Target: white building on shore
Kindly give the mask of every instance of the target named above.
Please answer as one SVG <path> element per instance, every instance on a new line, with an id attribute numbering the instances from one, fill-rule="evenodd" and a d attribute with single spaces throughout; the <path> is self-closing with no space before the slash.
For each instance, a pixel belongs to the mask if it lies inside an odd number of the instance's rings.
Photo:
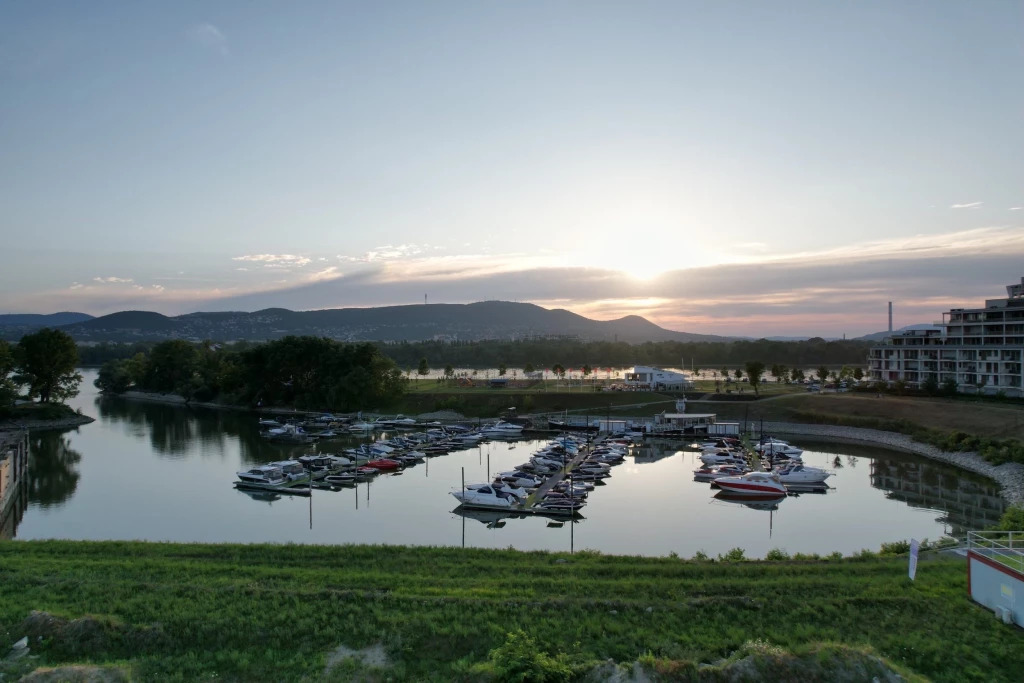
<path id="1" fill-rule="evenodd" d="M 869 376 L 872 380 L 892 382 L 902 380 L 910 387 L 921 387 L 931 378 L 941 385 L 952 378 L 962 392 L 995 394 L 1001 392 L 1010 397 L 1024 397 L 1024 375 L 1021 370 L 1024 353 L 1024 277 L 1019 284 L 1008 285 L 1006 298 L 986 300 L 984 308 L 954 309 L 944 313 L 939 330 L 914 330 L 894 335 L 869 351 Z"/>
<path id="2" fill-rule="evenodd" d="M 625 373 L 625 379 L 624 383 L 628 386 L 653 390 L 674 390 L 681 391 L 694 388 L 692 380 L 685 374 L 653 367 L 641 366 L 635 366 L 632 370 Z"/>

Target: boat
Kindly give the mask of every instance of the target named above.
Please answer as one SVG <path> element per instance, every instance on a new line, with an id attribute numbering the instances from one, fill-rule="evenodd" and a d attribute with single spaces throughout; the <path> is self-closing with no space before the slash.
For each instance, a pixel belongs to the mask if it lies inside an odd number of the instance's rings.
<path id="1" fill-rule="evenodd" d="M 757 452 L 766 456 L 782 456 L 791 457 L 800 456 L 804 451 L 783 441 L 772 439 L 768 439 L 758 444 L 754 447 Z"/>
<path id="2" fill-rule="evenodd" d="M 417 423 L 415 419 L 405 417 L 399 414 L 395 419 L 391 421 L 392 426 L 402 428 L 406 428 L 415 427 Z"/>
<path id="3" fill-rule="evenodd" d="M 730 476 L 739 476 L 747 473 L 747 467 L 736 465 L 722 465 L 720 466 L 706 466 L 694 471 L 694 479 L 698 481 L 714 481 L 721 477 Z"/>
<path id="4" fill-rule="evenodd" d="M 485 427 L 480 432 L 487 436 L 515 436 L 520 435 L 523 429 L 523 425 L 516 424 L 504 421 L 500 421 L 492 425 Z"/>
<path id="5" fill-rule="evenodd" d="M 786 495 L 786 489 L 776 474 L 765 472 L 751 472 L 744 475 L 718 478 L 714 481 L 720 488 L 726 491 L 742 494 L 758 494 L 773 493 L 779 495 Z"/>
<path id="6" fill-rule="evenodd" d="M 527 488 L 534 488 L 538 487 L 543 483 L 540 479 L 526 473 L 517 471 L 498 473 L 496 477 L 503 481 L 518 487 Z"/>
<path id="7" fill-rule="evenodd" d="M 289 482 L 281 468 L 268 465 L 263 465 L 249 470 L 236 472 L 238 479 L 242 482 L 249 484 L 274 485 L 282 485 Z"/>
<path id="8" fill-rule="evenodd" d="M 369 422 L 361 421 L 352 424 L 348 427 L 350 431 L 372 431 L 376 425 Z"/>
<path id="9" fill-rule="evenodd" d="M 526 490 L 520 487 L 512 487 L 507 483 L 500 480 L 490 484 L 466 484 L 466 490 L 477 490 L 485 486 L 489 486 L 497 491 L 511 494 L 519 498 L 524 500 L 529 494 Z"/>
<path id="10" fill-rule="evenodd" d="M 271 441 L 296 444 L 305 444 L 310 443 L 316 439 L 307 433 L 300 427 L 291 424 L 287 424 L 280 427 L 270 429 L 262 433 L 263 437 Z"/>
<path id="11" fill-rule="evenodd" d="M 708 465 L 729 464 L 746 464 L 745 458 L 741 455 L 725 451 L 706 451 L 700 455 L 701 461 Z"/>
<path id="12" fill-rule="evenodd" d="M 359 477 L 354 473 L 343 473 L 341 474 L 329 475 L 324 478 L 324 481 L 333 484 L 348 484 L 355 483 Z"/>
<path id="13" fill-rule="evenodd" d="M 379 470 L 395 470 L 401 467 L 401 463 L 397 460 L 385 458 L 379 458 L 377 459 L 368 461 L 366 466 Z"/>
<path id="14" fill-rule="evenodd" d="M 270 467 L 280 468 L 289 482 L 303 480 L 309 477 L 308 473 L 302 464 L 295 460 L 288 460 L 268 463 Z"/>
<path id="15" fill-rule="evenodd" d="M 278 428 L 284 425 L 276 419 L 260 419 L 258 424 L 262 428 Z"/>
<path id="16" fill-rule="evenodd" d="M 782 484 L 787 485 L 802 485 L 819 484 L 824 483 L 826 479 L 832 475 L 831 472 L 817 468 L 806 466 L 798 463 L 794 463 L 779 468 L 774 472 L 779 478 Z"/>
<path id="17" fill-rule="evenodd" d="M 571 431 L 589 433 L 597 433 L 600 429 L 599 425 L 578 424 L 572 424 L 564 421 L 548 419 L 549 429 L 565 431 Z"/>
<path id="18" fill-rule="evenodd" d="M 506 509 L 513 510 L 522 508 L 522 499 L 508 492 L 497 490 L 489 485 L 483 485 L 477 488 L 455 491 L 451 493 L 463 506 L 493 509 Z"/>

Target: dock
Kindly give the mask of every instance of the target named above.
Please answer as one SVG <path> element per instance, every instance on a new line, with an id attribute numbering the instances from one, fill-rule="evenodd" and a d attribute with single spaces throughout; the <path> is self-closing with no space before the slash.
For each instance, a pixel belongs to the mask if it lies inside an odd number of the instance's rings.
<path id="1" fill-rule="evenodd" d="M 549 476 L 528 498 L 522 510 L 523 512 L 532 513 L 537 513 L 542 512 L 546 514 L 551 514 L 552 510 L 539 510 L 535 509 L 535 505 L 557 484 L 562 481 L 571 473 L 574 468 L 582 462 L 592 450 L 592 445 L 588 444 L 587 446 L 582 447 L 576 455 L 566 466 L 562 471 L 556 472 Z M 563 513 L 568 517 L 573 513 Z"/>

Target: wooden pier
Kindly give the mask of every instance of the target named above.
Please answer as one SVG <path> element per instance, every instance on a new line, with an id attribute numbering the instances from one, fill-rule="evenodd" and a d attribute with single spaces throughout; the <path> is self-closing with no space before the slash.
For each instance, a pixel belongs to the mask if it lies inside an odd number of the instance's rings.
<path id="1" fill-rule="evenodd" d="M 592 450 L 592 445 L 588 444 L 580 449 L 574 458 L 561 471 L 553 473 L 529 497 L 526 502 L 523 509 L 524 512 L 529 512 L 533 510 L 535 505 L 542 500 L 547 493 L 556 485 L 565 479 L 572 471 L 579 464 L 589 455 Z M 544 512 L 550 514 L 551 510 L 544 510 Z"/>

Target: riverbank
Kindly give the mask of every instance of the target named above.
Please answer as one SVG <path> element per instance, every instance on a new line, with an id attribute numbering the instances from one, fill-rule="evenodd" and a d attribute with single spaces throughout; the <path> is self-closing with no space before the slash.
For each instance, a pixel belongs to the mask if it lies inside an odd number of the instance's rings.
<path id="1" fill-rule="evenodd" d="M 580 676 L 610 659 L 628 666 L 640 659 L 648 676 L 660 670 L 662 680 L 723 680 L 714 665 L 758 639 L 766 652 L 813 652 L 821 641 L 842 649 L 868 650 L 935 681 L 1016 681 L 1024 649 L 1017 629 L 1003 625 L 966 596 L 966 569 L 961 559 L 936 558 L 921 563 L 915 583 L 906 578 L 907 557 L 758 562 L 721 562 L 559 553 L 368 546 L 229 545 L 46 541 L 0 543 L 0 654 L 28 635 L 35 666 L 87 662 L 128 667 L 133 680 L 341 681 L 355 679 L 366 666 L 344 654 L 363 653 L 380 667 L 362 680 L 425 681 L 494 680 L 501 660 L 488 655 L 507 641 L 507 633 L 522 630 L 547 657 Z M 832 680 L 826 674 L 799 680 Z"/>
<path id="2" fill-rule="evenodd" d="M 26 429 L 32 432 L 71 429 L 94 422 L 95 419 L 74 410 L 66 405 L 54 403 L 50 404 L 25 403 L 5 410 L 0 416 L 0 431 L 6 431 Z"/>
<path id="3" fill-rule="evenodd" d="M 932 445 L 916 441 L 910 436 L 894 432 L 852 427 L 788 422 L 764 422 L 763 427 L 765 435 L 802 435 L 830 440 L 871 445 L 918 455 L 949 464 L 988 477 L 999 484 L 1003 497 L 1011 506 L 1024 507 L 1024 465 L 1017 463 L 1005 463 L 997 466 L 987 461 L 979 454 L 972 452 L 944 451 Z"/>

